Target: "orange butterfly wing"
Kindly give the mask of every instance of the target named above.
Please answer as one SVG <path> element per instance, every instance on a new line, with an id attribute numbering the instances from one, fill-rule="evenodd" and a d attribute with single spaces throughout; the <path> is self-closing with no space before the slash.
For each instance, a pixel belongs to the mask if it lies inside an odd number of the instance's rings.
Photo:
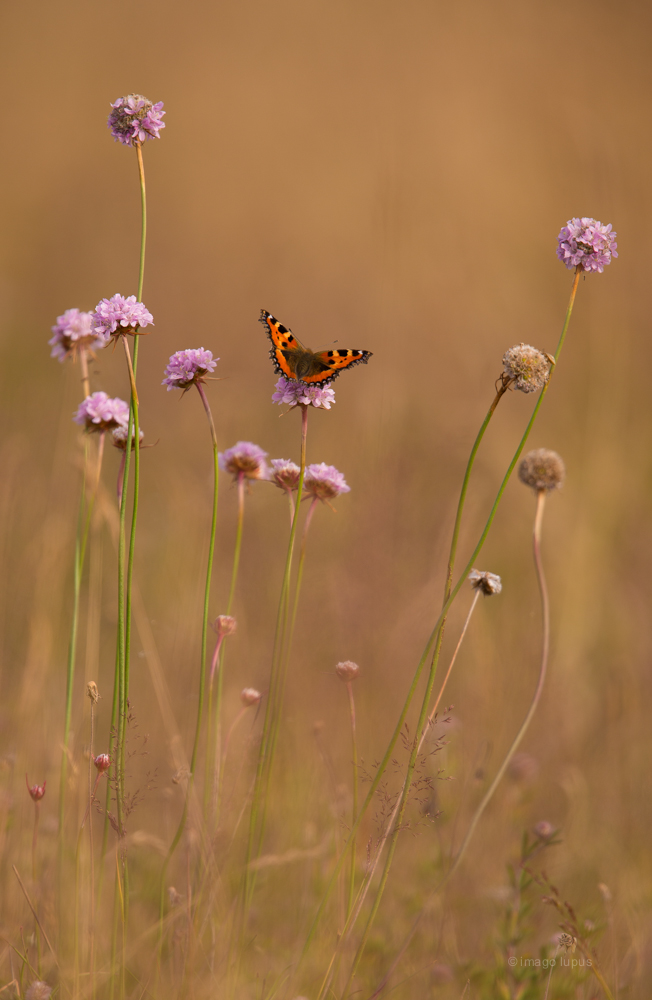
<path id="1" fill-rule="evenodd" d="M 357 350 L 331 350 L 315 353 L 306 348 L 297 340 L 289 329 L 285 327 L 268 312 L 261 309 L 260 322 L 267 326 L 267 333 L 272 345 L 269 353 L 276 372 L 290 380 L 299 380 L 309 384 L 325 385 L 335 379 L 342 370 L 360 363 L 366 364 L 372 352 Z M 298 370 L 304 372 L 299 379 Z"/>

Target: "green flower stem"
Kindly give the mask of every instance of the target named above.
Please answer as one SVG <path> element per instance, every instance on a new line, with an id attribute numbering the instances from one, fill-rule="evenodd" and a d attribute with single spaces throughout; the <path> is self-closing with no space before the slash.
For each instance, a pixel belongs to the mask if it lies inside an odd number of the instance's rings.
<path id="1" fill-rule="evenodd" d="M 555 361 L 548 380 L 542 389 L 524 434 L 509 466 L 479 541 L 465 569 L 447 600 L 426 648 L 426 660 L 436 643 L 437 647 L 431 663 L 430 672 L 416 730 L 417 735 L 412 750 L 401 797 L 398 816 L 381 880 L 344 992 L 348 989 L 363 953 L 370 929 L 378 909 L 386 883 L 402 823 L 417 756 L 419 737 L 424 727 L 436 673 L 438 649 L 441 643 L 441 635 L 448 610 L 472 568 L 488 534 L 504 491 L 528 438 L 551 382 L 566 337 L 581 273 L 579 267 L 576 271 L 564 323 L 555 355 Z M 533 702 L 532 713 L 537 706 Z M 445 879 L 452 875 L 452 869 Z"/>
<path id="2" fill-rule="evenodd" d="M 217 437 L 210 407 L 202 385 L 195 383 L 208 419 L 212 441 L 213 459 L 213 501 L 202 623 L 200 662 L 200 679 L 196 728 L 190 765 L 190 771 L 182 815 L 176 832 L 164 862 L 161 877 L 159 912 L 160 916 L 160 926 L 159 939 L 162 946 L 162 934 L 165 899 L 165 880 L 168 866 L 171 858 L 178 845 L 185 828 L 197 761 L 204 704 L 206 672 L 205 668 L 210 595 L 215 545 L 217 518 L 219 477 L 218 448 Z"/>
<path id="3" fill-rule="evenodd" d="M 508 482 L 526 443 L 548 389 L 567 334 L 581 272 L 577 270 L 575 275 L 565 319 L 555 355 L 555 363 L 546 384 L 542 389 L 529 422 L 500 486 L 481 536 L 464 570 L 453 588 L 445 587 L 449 592 L 439 617 L 428 640 L 418 665 L 396 727 L 374 777 L 358 817 L 352 829 L 349 839 L 336 863 L 328 885 L 310 929 L 299 962 L 303 960 L 313 938 L 349 846 L 375 793 L 390 760 L 426 663 L 433 653 L 429 678 L 416 732 L 422 732 L 435 679 L 437 651 L 441 643 L 443 626 L 450 608 L 482 549 L 487 537 Z M 404 788 L 409 788 L 414 764 L 411 756 L 411 764 Z M 454 533 L 451 549 L 454 558 L 457 541 Z M 480 441 L 476 439 L 472 452 L 473 458 L 477 452 Z M 471 470 L 467 467 L 463 489 L 468 482 Z M 461 521 L 461 510 L 459 504 L 456 525 Z M 493 404 L 488 414 L 489 420 L 495 408 Z M 489 421 L 485 418 L 485 429 Z"/>
<path id="4" fill-rule="evenodd" d="M 260 852 L 265 828 L 268 789 L 274 748 L 274 734 L 278 707 L 278 689 L 289 597 L 291 569 L 305 475 L 308 411 L 308 406 L 301 404 L 301 447 L 300 470 L 296 499 L 277 614 L 268 696 L 254 784 L 244 870 L 240 920 L 242 931 L 246 923 L 246 914 L 253 889 L 253 874 L 250 867 L 253 858 Z"/>

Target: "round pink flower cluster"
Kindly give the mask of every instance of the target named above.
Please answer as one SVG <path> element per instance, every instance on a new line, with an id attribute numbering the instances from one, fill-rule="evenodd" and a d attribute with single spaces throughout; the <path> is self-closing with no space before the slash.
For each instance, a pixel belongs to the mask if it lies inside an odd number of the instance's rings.
<path id="1" fill-rule="evenodd" d="M 250 442 L 240 441 L 231 448 L 218 454 L 219 468 L 232 474 L 235 480 L 246 479 L 267 479 L 267 467 L 265 461 L 267 453 L 258 446 Z"/>
<path id="2" fill-rule="evenodd" d="M 307 465 L 304 480 L 304 492 L 308 495 L 323 501 L 327 501 L 334 498 L 343 493 L 350 492 L 350 488 L 345 481 L 344 475 L 335 468 L 324 463 Z"/>
<path id="3" fill-rule="evenodd" d="M 323 387 L 281 377 L 277 381 L 272 399 L 276 403 L 293 407 L 297 405 L 312 406 L 318 408 L 330 409 L 331 405 L 335 402 L 335 392 L 329 387 Z"/>
<path id="4" fill-rule="evenodd" d="M 595 271 L 602 273 L 604 269 L 611 261 L 612 257 L 618 258 L 616 238 L 617 233 L 612 232 L 611 224 L 607 225 L 588 217 L 570 219 L 559 233 L 558 240 L 557 256 L 568 269 L 579 267 L 585 271 Z"/>
<path id="5" fill-rule="evenodd" d="M 73 418 L 76 423 L 84 427 L 88 432 L 112 430 L 118 427 L 127 425 L 129 417 L 129 405 L 120 398 L 110 398 L 104 391 L 98 391 L 89 396 L 80 404 L 76 413 Z"/>
<path id="6" fill-rule="evenodd" d="M 47 342 L 52 346 L 51 357 L 55 357 L 61 362 L 72 356 L 81 347 L 91 350 L 98 350 L 106 346 L 106 341 L 102 338 L 95 335 L 92 328 L 92 314 L 75 309 L 69 309 L 56 319 L 56 324 L 52 327 L 53 337 Z"/>
<path id="7" fill-rule="evenodd" d="M 213 359 L 212 351 L 201 348 L 179 351 L 172 355 L 165 370 L 166 377 L 161 384 L 167 385 L 168 392 L 176 388 L 185 390 L 194 384 L 204 381 L 204 377 L 215 369 L 218 359 Z"/>
<path id="8" fill-rule="evenodd" d="M 131 94 L 119 99 L 111 105 L 112 109 L 108 117 L 107 124 L 115 140 L 127 145 L 140 145 L 146 140 L 153 138 L 160 138 L 159 131 L 166 126 L 162 119 L 164 114 L 162 101 L 154 104 L 142 95 L 136 94 Z"/>
<path id="9" fill-rule="evenodd" d="M 135 334 L 142 328 L 153 323 L 153 316 L 142 303 L 138 302 L 134 295 L 126 297 L 116 294 L 109 299 L 105 298 L 100 301 L 92 314 L 92 325 L 93 333 L 107 343 L 112 335 L 129 334 Z"/>

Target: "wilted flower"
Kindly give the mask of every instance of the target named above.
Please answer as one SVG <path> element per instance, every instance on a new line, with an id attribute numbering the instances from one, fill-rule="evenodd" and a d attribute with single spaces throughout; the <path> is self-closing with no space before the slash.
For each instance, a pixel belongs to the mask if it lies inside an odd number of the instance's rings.
<path id="1" fill-rule="evenodd" d="M 93 704 L 97 704 L 100 697 L 97 685 L 94 681 L 87 682 L 87 695 Z"/>
<path id="2" fill-rule="evenodd" d="M 111 763 L 110 758 L 108 754 L 100 754 L 94 758 L 94 764 L 99 773 L 101 774 L 108 770 Z"/>
<path id="3" fill-rule="evenodd" d="M 142 328 L 153 323 L 153 316 L 142 303 L 137 301 L 135 295 L 126 297 L 116 294 L 109 299 L 104 298 L 97 305 L 92 315 L 93 333 L 107 342 L 111 336 L 124 334 L 131 335 L 141 332 Z"/>
<path id="4" fill-rule="evenodd" d="M 306 470 L 304 480 L 304 490 L 306 494 L 326 502 L 345 492 L 350 492 L 350 488 L 346 483 L 344 475 L 335 468 L 324 463 L 309 465 Z"/>
<path id="5" fill-rule="evenodd" d="M 44 797 L 46 786 L 46 782 L 45 779 L 42 785 L 38 785 L 30 786 L 29 783 L 27 773 L 26 776 L 26 783 L 29 795 L 35 803 Z"/>
<path id="6" fill-rule="evenodd" d="M 311 385 L 299 380 L 290 380 L 282 376 L 278 379 L 272 399 L 276 403 L 292 407 L 298 405 L 306 406 L 310 405 L 317 408 L 329 409 L 335 401 L 335 391 L 329 387 L 321 387 L 317 385 Z"/>
<path id="7" fill-rule="evenodd" d="M 296 464 L 289 460 L 281 459 L 271 460 L 271 469 L 268 470 L 268 480 L 286 491 L 292 491 L 297 489 L 300 476 L 300 468 Z"/>
<path id="8" fill-rule="evenodd" d="M 611 261 L 612 257 L 617 257 L 615 238 L 617 234 L 613 232 L 611 224 L 604 226 L 593 218 L 584 217 L 570 219 L 559 233 L 557 255 L 567 268 L 579 267 L 583 270 L 601 272 Z"/>
<path id="9" fill-rule="evenodd" d="M 349 682 L 357 678 L 360 668 L 354 661 L 344 661 L 338 663 L 335 667 L 335 672 L 340 679 L 345 682 Z"/>
<path id="10" fill-rule="evenodd" d="M 262 695 L 258 690 L 249 687 L 243 689 L 240 695 L 241 701 L 244 707 L 250 707 L 260 702 Z"/>
<path id="11" fill-rule="evenodd" d="M 502 590 L 502 584 L 500 576 L 489 572 L 481 572 L 474 569 L 469 573 L 468 578 L 473 588 L 482 592 L 485 596 L 489 596 L 499 594 Z"/>
<path id="12" fill-rule="evenodd" d="M 526 454 L 519 465 L 519 477 L 523 483 L 537 491 L 550 491 L 562 486 L 565 476 L 565 467 L 562 459 L 556 452 L 546 449 L 537 449 Z"/>
<path id="13" fill-rule="evenodd" d="M 98 350 L 106 346 L 106 341 L 94 333 L 92 327 L 92 314 L 88 312 L 83 312 L 78 309 L 69 309 L 57 318 L 56 324 L 52 327 L 53 337 L 47 342 L 52 346 L 51 357 L 56 357 L 61 362 L 74 355 L 81 347 L 91 350 Z"/>
<path id="14" fill-rule="evenodd" d="M 243 478 L 252 479 L 265 479 L 267 475 L 267 467 L 265 461 L 267 453 L 256 445 L 250 442 L 239 441 L 231 448 L 219 454 L 219 468 L 230 473 L 237 479 Z"/>
<path id="15" fill-rule="evenodd" d="M 169 391 L 175 388 L 186 390 L 194 384 L 204 381 L 204 377 L 215 369 L 216 364 L 219 359 L 213 359 L 212 351 L 201 348 L 179 351 L 172 355 L 165 370 L 166 377 L 161 384 L 167 385 Z"/>
<path id="16" fill-rule="evenodd" d="M 25 1000 L 49 1000 L 52 993 L 52 988 L 45 981 L 35 980 L 28 988 L 25 993 Z"/>
<path id="17" fill-rule="evenodd" d="M 549 378 L 550 361 L 544 354 L 532 346 L 521 343 L 509 349 L 503 357 L 503 364 L 505 375 L 513 384 L 514 388 L 525 393 L 533 392 L 543 387 Z"/>
<path id="18" fill-rule="evenodd" d="M 115 140 L 125 144 L 134 146 L 143 143 L 146 139 L 160 138 L 159 132 L 166 125 L 161 121 L 166 112 L 162 111 L 163 102 L 158 102 L 154 104 L 142 95 L 136 94 L 131 94 L 119 99 L 111 105 L 112 110 L 109 114 L 107 124 Z"/>
<path id="19" fill-rule="evenodd" d="M 126 451 L 128 428 L 126 423 L 115 428 L 112 432 L 112 442 L 115 447 L 122 451 Z M 131 440 L 131 447 L 134 451 L 135 439 L 135 427 L 132 425 Z M 143 430 L 139 428 L 139 446 L 141 446 L 144 436 Z"/>
<path id="20" fill-rule="evenodd" d="M 233 634 L 237 628 L 237 623 L 234 617 L 226 615 L 219 615 L 214 621 L 211 626 L 212 628 L 218 636 L 225 636 Z"/>
<path id="21" fill-rule="evenodd" d="M 87 397 L 79 406 L 73 418 L 76 423 L 84 427 L 88 432 L 110 430 L 127 424 L 129 417 L 129 405 L 119 398 L 110 398 L 104 391 L 98 391 Z"/>
<path id="22" fill-rule="evenodd" d="M 543 820 L 535 824 L 534 831 L 535 835 L 540 839 L 544 841 L 550 840 L 556 830 L 550 822 Z"/>
<path id="23" fill-rule="evenodd" d="M 534 780 L 538 776 L 539 766 L 537 760 L 532 755 L 522 752 L 514 755 L 508 766 L 507 772 L 510 778 L 514 781 L 528 783 Z"/>

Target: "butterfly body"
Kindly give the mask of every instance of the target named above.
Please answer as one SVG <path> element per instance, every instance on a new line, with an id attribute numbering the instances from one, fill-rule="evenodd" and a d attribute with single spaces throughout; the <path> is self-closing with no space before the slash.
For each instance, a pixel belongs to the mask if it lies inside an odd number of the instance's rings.
<path id="1" fill-rule="evenodd" d="M 372 352 L 360 350 L 333 350 L 314 352 L 306 347 L 285 327 L 268 312 L 261 309 L 260 322 L 267 326 L 267 333 L 272 346 L 269 352 L 276 372 L 290 380 L 302 381 L 308 384 L 324 385 L 334 380 L 342 370 L 360 363 L 366 364 Z"/>

